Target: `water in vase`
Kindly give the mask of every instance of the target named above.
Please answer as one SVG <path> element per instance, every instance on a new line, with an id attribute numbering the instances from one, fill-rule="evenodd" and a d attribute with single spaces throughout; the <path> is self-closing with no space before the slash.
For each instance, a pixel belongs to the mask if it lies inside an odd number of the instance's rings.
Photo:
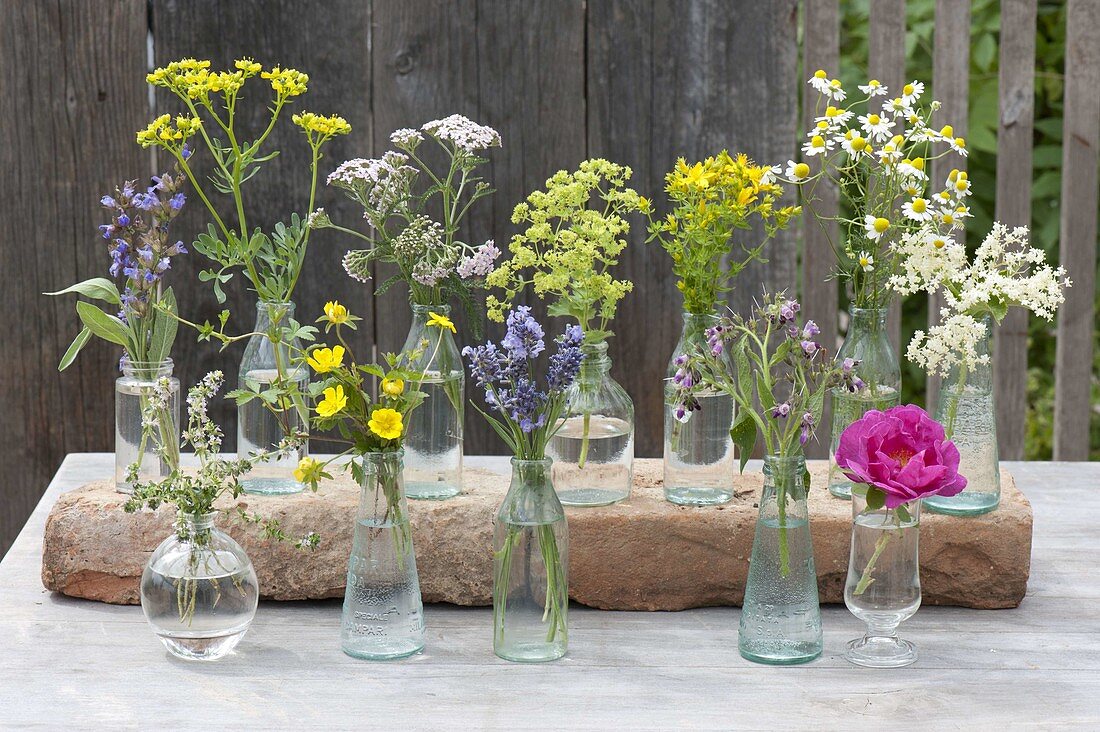
<path id="1" fill-rule="evenodd" d="M 585 506 L 609 505 L 629 497 L 632 480 L 633 444 L 633 427 L 628 421 L 593 413 L 587 420 L 587 440 L 584 415 L 570 416 L 547 445 L 547 456 L 553 458 L 552 479 L 560 500 L 564 505 Z M 584 465 L 579 464 L 583 454 Z"/>
<path id="2" fill-rule="evenodd" d="M 836 464 L 835 457 L 843 431 L 867 412 L 873 410 L 883 411 L 900 404 L 900 391 L 891 387 L 879 386 L 874 389 L 865 388 L 855 393 L 850 392 L 845 388 L 837 388 L 830 391 L 832 407 L 832 425 L 830 445 L 830 465 L 828 489 L 836 497 L 847 499 L 851 497 L 852 484 Z"/>
<path id="3" fill-rule="evenodd" d="M 462 442 L 464 382 L 462 371 L 453 371 L 444 377 L 428 378 L 418 388 L 428 396 L 410 415 L 406 433 L 404 465 L 405 489 L 406 497 L 414 499 L 440 500 L 457 496 L 461 490 L 463 455 Z"/>
<path id="4" fill-rule="evenodd" d="M 900 526 L 894 522 L 884 523 L 883 513 L 868 513 L 855 517 L 853 526 L 850 565 L 854 570 L 849 574 L 845 587 L 845 603 L 852 613 L 871 627 L 887 629 L 891 632 L 902 622 L 915 614 L 921 603 L 918 559 L 919 523 Z M 874 555 L 885 532 L 890 534 L 875 561 L 870 575 L 872 579 L 862 593 L 856 594 L 857 587 L 864 571 Z"/>
<path id="5" fill-rule="evenodd" d="M 728 502 L 734 496 L 733 481 L 736 470 L 735 450 L 730 435 L 734 414 L 734 402 L 732 397 L 722 392 L 697 396 L 702 410 L 694 412 L 686 424 L 675 419 L 675 404 L 665 398 L 664 488 L 666 499 L 680 505 L 714 505 Z"/>
<path id="6" fill-rule="evenodd" d="M 272 449 L 278 445 L 288 430 L 292 432 L 306 432 L 306 425 L 298 408 L 291 406 L 274 414 L 260 399 L 254 399 L 238 407 L 238 454 L 243 457 L 252 453 Z M 281 457 L 256 464 L 253 469 L 242 478 L 241 483 L 246 493 L 269 495 L 293 494 L 301 491 L 306 487 L 292 476 L 301 458 L 308 454 L 307 446 Z M 242 384 L 256 384 L 264 390 L 279 379 L 278 369 L 255 369 L 244 373 Z M 308 387 L 308 375 L 303 369 L 296 369 L 286 376 L 298 382 L 298 390 L 304 394 Z"/>
<path id="7" fill-rule="evenodd" d="M 984 387 L 967 385 L 961 396 L 941 392 L 941 408 L 936 418 L 947 427 L 950 420 L 946 410 L 952 402 L 957 402 L 957 412 L 953 420 L 953 431 L 948 435 L 960 452 L 959 473 L 967 478 L 967 487 L 960 493 L 951 497 L 934 496 L 924 500 L 924 505 L 936 513 L 960 515 L 976 515 L 994 510 L 999 505 L 1000 489 L 999 453 L 997 443 L 993 390 Z"/>

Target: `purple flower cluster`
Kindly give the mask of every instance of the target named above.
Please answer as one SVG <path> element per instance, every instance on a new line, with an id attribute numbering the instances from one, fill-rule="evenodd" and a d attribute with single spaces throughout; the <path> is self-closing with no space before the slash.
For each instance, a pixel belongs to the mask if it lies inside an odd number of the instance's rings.
<path id="1" fill-rule="evenodd" d="M 676 406 L 674 413 L 676 420 L 684 424 L 690 419 L 692 412 L 701 411 L 702 406 L 692 392 L 692 388 L 699 382 L 699 374 L 690 366 L 690 360 L 687 354 L 680 354 L 673 360 L 677 370 L 672 378 L 672 382 L 677 391 Z M 720 355 L 720 348 L 714 355 Z"/>
<path id="2" fill-rule="evenodd" d="M 531 315 L 529 307 L 522 306 L 510 311 L 506 323 L 506 333 L 499 346 L 491 342 L 475 347 L 467 346 L 462 351 L 475 382 L 485 390 L 486 402 L 527 434 L 547 426 L 548 405 L 562 399 L 565 391 L 577 377 L 583 360 L 581 349 L 584 334 L 579 326 L 571 325 L 555 341 L 558 350 L 550 356 L 546 390 L 540 389 L 534 371 L 535 358 L 545 350 L 544 329 Z"/>
<path id="3" fill-rule="evenodd" d="M 113 277 L 125 277 L 126 283 L 121 295 L 122 309 L 119 316 L 125 320 L 129 316 L 143 317 L 148 314 L 150 298 L 156 291 L 164 275 L 171 268 L 171 257 L 188 252 L 182 241 L 170 243 L 168 237 L 169 223 L 178 216 L 187 199 L 181 189 L 185 181 L 185 176 L 166 174 L 152 178 L 152 184 L 144 190 L 138 190 L 132 180 L 116 188 L 114 195 L 105 195 L 99 203 L 111 213 L 111 222 L 99 226 L 100 235 L 108 242 L 108 251 L 112 262 L 108 271 Z"/>

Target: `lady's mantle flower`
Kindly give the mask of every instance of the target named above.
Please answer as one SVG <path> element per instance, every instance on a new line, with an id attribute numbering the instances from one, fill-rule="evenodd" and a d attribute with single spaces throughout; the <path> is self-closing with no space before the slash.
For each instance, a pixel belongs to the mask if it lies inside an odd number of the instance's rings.
<path id="1" fill-rule="evenodd" d="M 447 316 L 430 311 L 428 320 L 427 327 L 436 327 L 441 330 L 446 329 L 455 334 L 458 331 L 453 323 Z"/>
<path id="2" fill-rule="evenodd" d="M 388 408 L 381 408 L 373 411 L 367 425 L 372 433 L 384 440 L 392 440 L 401 438 L 403 430 L 403 424 L 401 412 Z"/>
<path id="3" fill-rule="evenodd" d="M 342 366 L 345 350 L 343 346 L 339 345 L 330 348 L 321 348 L 313 350 L 307 357 L 307 363 L 319 374 L 327 373 Z"/>
<path id="4" fill-rule="evenodd" d="M 338 386 L 326 388 L 323 392 L 323 400 L 317 404 L 316 410 L 319 415 L 324 418 L 332 417 L 342 411 L 346 406 L 348 401 L 342 385 L 336 385 Z"/>

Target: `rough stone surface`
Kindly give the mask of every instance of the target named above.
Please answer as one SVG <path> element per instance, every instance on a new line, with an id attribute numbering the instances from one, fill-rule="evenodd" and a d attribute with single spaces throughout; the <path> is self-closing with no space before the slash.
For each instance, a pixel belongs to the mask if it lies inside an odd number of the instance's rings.
<path id="1" fill-rule="evenodd" d="M 660 460 L 636 460 L 634 493 L 628 501 L 609 507 L 568 509 L 570 538 L 570 596 L 576 601 L 596 608 L 627 610 L 671 610 L 742 603 L 762 477 L 751 473 L 738 478 L 736 498 L 722 507 L 682 508 L 663 501 Z M 122 498 L 109 482 L 96 482 L 62 495 L 48 518 L 44 540 L 42 579 L 46 588 L 73 596 L 113 603 L 137 604 L 140 575 L 149 555 L 171 530 L 171 508 L 125 515 Z M 1024 596 L 1029 573 L 1032 526 L 1031 507 L 1008 473 L 1003 472 L 1001 508 L 990 514 L 966 519 L 922 514 L 921 569 L 924 603 L 979 608 L 1015 607 Z M 284 497 L 243 496 L 237 503 L 266 516 L 276 517 L 292 537 L 316 529 L 323 537 L 317 550 L 300 552 L 287 545 L 260 539 L 258 529 L 229 516 L 220 523 L 246 550 L 255 564 L 263 596 L 277 601 L 342 597 L 359 490 L 350 483 L 332 482 L 313 492 Z M 467 469 L 463 495 L 444 502 L 409 502 L 424 601 L 474 605 L 491 604 L 492 518 L 508 486 L 508 478 L 482 469 Z M 822 602 L 841 603 L 849 552 L 850 505 L 815 487 L 810 500 L 811 523 Z M 825 485 L 827 465 L 812 461 L 813 486 Z"/>

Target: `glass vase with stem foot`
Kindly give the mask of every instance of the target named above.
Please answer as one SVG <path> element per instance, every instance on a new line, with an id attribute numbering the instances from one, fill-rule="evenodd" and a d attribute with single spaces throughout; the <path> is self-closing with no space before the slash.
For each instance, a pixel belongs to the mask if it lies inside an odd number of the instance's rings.
<path id="1" fill-rule="evenodd" d="M 115 382 L 115 485 L 119 492 L 129 494 L 134 490 L 127 478 L 129 467 L 136 463 L 138 481 L 156 481 L 169 475 L 179 464 L 180 381 L 173 376 L 173 362 L 170 358 L 157 362 L 137 362 L 125 357 L 119 362 L 122 375 Z M 153 407 L 154 414 L 148 416 L 160 379 L 167 379 L 170 396 L 167 403 Z"/>
<path id="2" fill-rule="evenodd" d="M 914 501 L 889 509 L 879 500 L 873 505 L 868 503 L 866 486 L 856 485 L 852 493 L 853 524 L 852 528 L 850 558 L 844 594 L 845 604 L 852 613 L 868 625 L 865 635 L 848 643 L 845 657 L 855 665 L 879 668 L 901 667 L 917 660 L 914 644 L 898 637 L 897 627 L 916 612 L 922 602 L 919 572 L 919 525 L 921 501 Z"/>
<path id="3" fill-rule="evenodd" d="M 851 497 L 852 483 L 836 465 L 835 456 L 841 435 L 847 427 L 871 410 L 883 411 L 900 403 L 901 379 L 898 357 L 889 340 L 887 329 L 888 308 L 868 308 L 850 307 L 848 329 L 843 343 L 836 356 L 836 362 L 843 363 L 847 358 L 858 362 L 855 371 L 863 386 L 853 393 L 844 386 L 835 387 L 830 392 L 832 411 L 830 449 L 829 491 L 835 496 L 847 500 Z"/>

